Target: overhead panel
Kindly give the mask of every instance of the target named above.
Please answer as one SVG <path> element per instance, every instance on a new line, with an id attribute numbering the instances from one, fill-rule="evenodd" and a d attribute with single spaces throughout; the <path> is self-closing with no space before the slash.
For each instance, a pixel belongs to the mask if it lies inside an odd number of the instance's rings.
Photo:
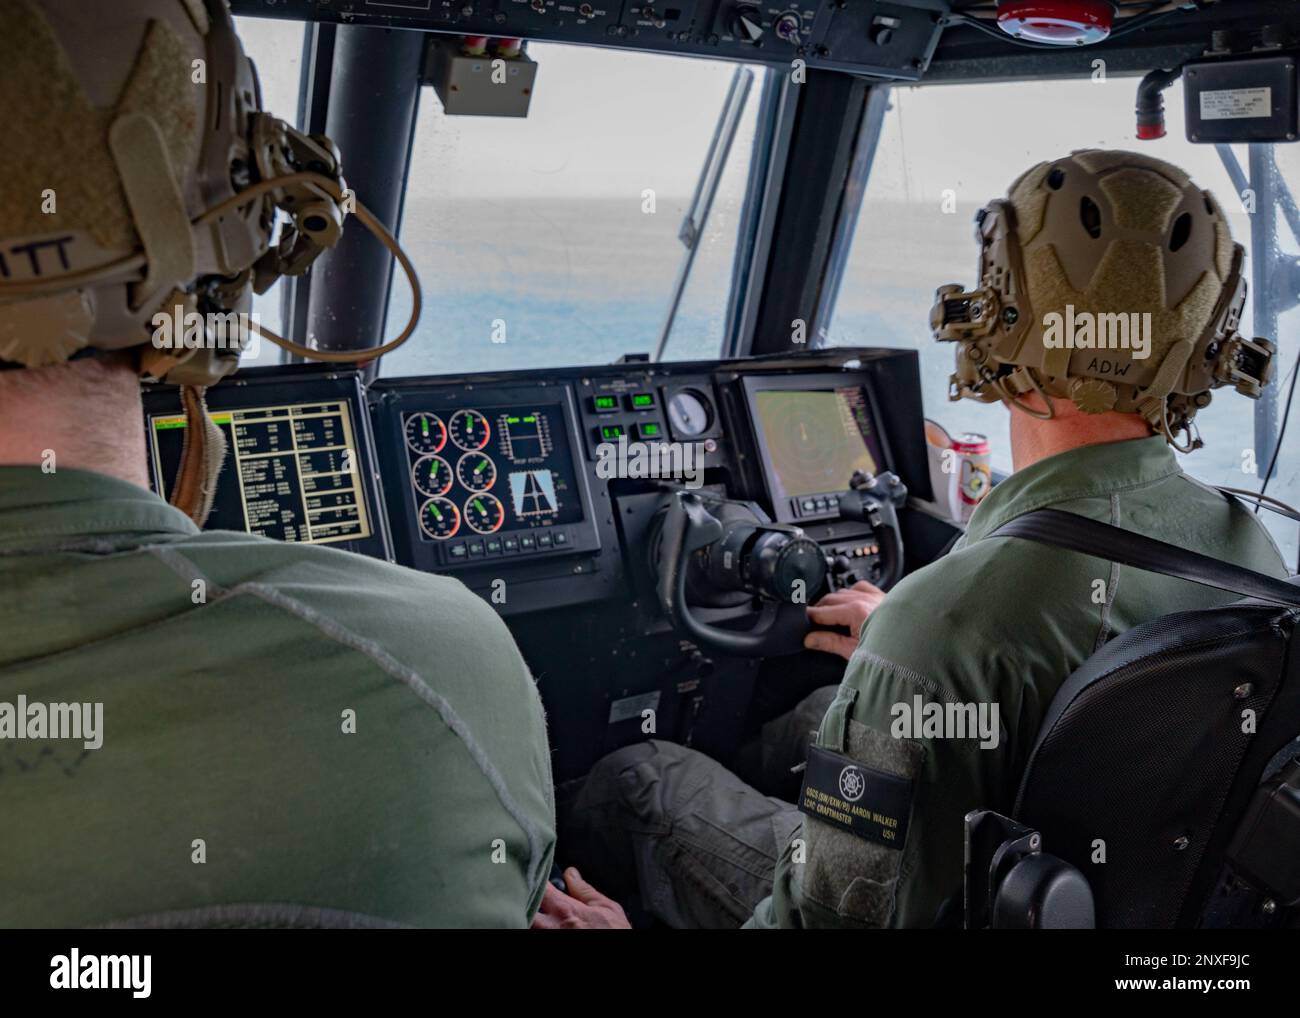
<path id="1" fill-rule="evenodd" d="M 458 35 L 532 39 L 703 56 L 789 66 L 798 74 L 800 60 L 805 67 L 844 70 L 892 79 L 917 80 L 927 67 L 941 31 L 940 20 L 950 5 L 944 0 L 792 0 L 785 2 L 762 0 L 443 0 L 231 0 L 235 14 L 432 31 Z"/>

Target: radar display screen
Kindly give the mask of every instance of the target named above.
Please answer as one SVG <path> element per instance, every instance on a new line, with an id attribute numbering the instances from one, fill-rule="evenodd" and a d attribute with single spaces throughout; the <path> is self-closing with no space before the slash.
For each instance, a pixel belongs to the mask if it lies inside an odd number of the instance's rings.
<path id="1" fill-rule="evenodd" d="M 212 409 L 209 414 L 227 438 L 228 452 L 218 482 L 216 500 L 205 528 L 243 531 L 287 542 L 324 544 L 369 539 L 373 531 L 362 482 L 355 426 L 348 401 L 332 401 L 281 404 L 235 409 Z M 147 419 L 156 492 L 169 492 L 179 467 L 186 426 L 184 414 L 151 414 Z"/>
<path id="2" fill-rule="evenodd" d="M 455 537 L 474 537 L 579 522 L 584 517 L 561 406 L 557 405 L 520 406 L 414 410 L 403 413 L 401 421 L 421 541 L 445 541 Z"/>
<path id="3" fill-rule="evenodd" d="M 859 470 L 874 474 L 885 467 L 866 392 L 860 385 L 820 390 L 761 390 L 753 393 L 758 420 L 762 430 L 778 498 L 792 498 L 848 491 L 853 473 Z"/>

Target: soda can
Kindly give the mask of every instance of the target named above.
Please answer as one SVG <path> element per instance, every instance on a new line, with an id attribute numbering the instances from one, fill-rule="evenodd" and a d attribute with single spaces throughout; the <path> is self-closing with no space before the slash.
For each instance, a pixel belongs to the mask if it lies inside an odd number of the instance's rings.
<path id="1" fill-rule="evenodd" d="M 925 430 L 930 458 L 930 472 L 935 501 L 939 508 L 953 521 L 961 523 L 968 521 L 975 508 L 991 487 L 990 443 L 985 435 L 970 432 L 952 436 L 939 423 L 926 419 Z"/>
<path id="2" fill-rule="evenodd" d="M 961 509 L 961 518 L 963 522 L 969 519 L 975 508 L 992 487 L 990 448 L 987 436 L 979 433 L 967 432 L 954 438 L 952 448 L 957 460 L 958 496 Z"/>

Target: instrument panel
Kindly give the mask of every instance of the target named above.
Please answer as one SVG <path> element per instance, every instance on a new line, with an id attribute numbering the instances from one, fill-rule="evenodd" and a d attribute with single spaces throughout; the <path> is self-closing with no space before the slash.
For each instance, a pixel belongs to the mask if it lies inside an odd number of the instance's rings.
<path id="1" fill-rule="evenodd" d="M 504 406 L 469 405 L 452 410 L 410 409 L 400 411 L 401 430 L 407 455 L 411 498 L 420 541 L 447 542 L 445 560 L 449 564 L 488 556 L 522 554 L 568 547 L 573 533 L 569 526 L 583 521 L 584 511 L 567 433 L 569 428 L 561 403 L 516 403 Z"/>
<path id="2" fill-rule="evenodd" d="M 836 376 L 814 375 L 802 378 L 750 376 L 742 380 L 776 520 L 793 523 L 838 517 L 838 499 L 855 473 L 877 474 L 889 468 L 884 434 L 869 387 L 860 380 L 849 384 Z"/>
<path id="3" fill-rule="evenodd" d="M 373 385 L 371 399 L 390 505 L 395 517 L 395 542 L 400 560 L 421 569 L 452 572 L 475 567 L 499 570 L 507 560 L 535 561 L 560 555 L 598 551 L 600 547 L 586 471 L 580 471 L 574 452 L 580 453 L 572 394 L 566 386 L 455 387 L 405 379 Z"/>
<path id="4" fill-rule="evenodd" d="M 378 485 L 368 412 L 359 376 L 354 372 L 324 373 L 291 369 L 276 371 L 247 371 L 207 391 L 209 414 L 226 439 L 227 451 L 206 529 L 238 530 L 290 543 L 322 544 L 377 557 L 392 558 L 386 519 Z M 143 394 L 146 439 L 152 489 L 165 498 L 173 490 L 188 426 L 175 386 L 148 386 Z"/>
<path id="5" fill-rule="evenodd" d="M 840 518 L 838 499 L 855 471 L 896 471 L 913 492 L 925 497 L 929 485 L 913 352 L 845 349 L 771 358 L 609 366 L 510 373 L 382 379 L 365 387 L 359 373 L 308 366 L 250 369 L 208 390 L 209 407 L 231 443 L 209 528 L 244 530 L 281 540 L 322 543 L 387 559 L 424 571 L 454 574 L 508 615 L 625 598 L 643 614 L 642 625 L 662 625 L 648 559 L 657 508 L 673 488 L 705 488 L 715 496 L 752 502 L 778 523 L 799 525 L 833 561 L 849 561 L 857 578 L 871 579 L 877 548 L 867 525 Z M 155 491 L 170 492 L 185 435 L 178 394 L 171 386 L 151 386 L 144 400 Z"/>

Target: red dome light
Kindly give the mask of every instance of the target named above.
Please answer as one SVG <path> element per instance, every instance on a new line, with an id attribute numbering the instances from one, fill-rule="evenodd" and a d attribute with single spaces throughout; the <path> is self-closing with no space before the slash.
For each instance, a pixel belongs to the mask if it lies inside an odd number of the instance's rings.
<path id="1" fill-rule="evenodd" d="M 1090 44 L 1102 41 L 1110 34 L 1116 10 L 1109 0 L 1001 0 L 996 18 L 1001 29 L 1011 35 L 1031 41 L 1065 46 Z"/>

